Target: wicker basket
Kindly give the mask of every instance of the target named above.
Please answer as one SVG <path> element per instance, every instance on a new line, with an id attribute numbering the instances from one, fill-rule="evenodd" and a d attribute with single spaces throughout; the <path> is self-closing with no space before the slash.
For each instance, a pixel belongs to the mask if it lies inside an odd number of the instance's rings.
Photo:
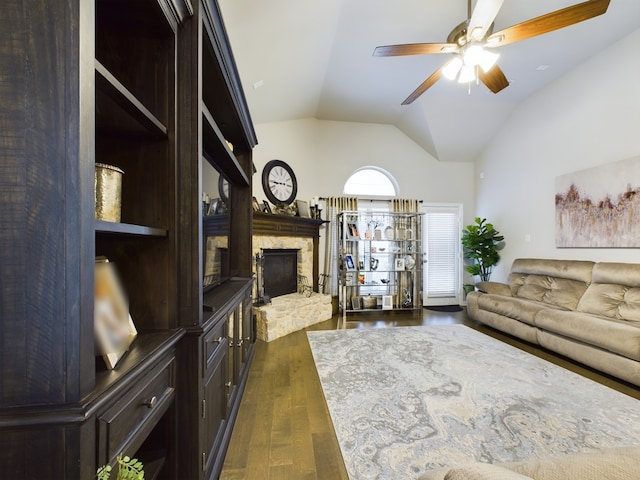
<path id="1" fill-rule="evenodd" d="M 120 222 L 121 218 L 121 199 L 123 170 L 117 167 L 111 165 L 96 163 L 95 168 L 95 219 L 113 222 Z"/>

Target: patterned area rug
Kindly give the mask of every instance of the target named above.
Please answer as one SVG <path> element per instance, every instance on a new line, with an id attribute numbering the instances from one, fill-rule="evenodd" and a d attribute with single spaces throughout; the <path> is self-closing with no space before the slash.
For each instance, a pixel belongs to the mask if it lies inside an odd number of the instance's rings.
<path id="1" fill-rule="evenodd" d="M 428 470 L 471 461 L 498 462 L 522 460 L 537 455 L 559 454 L 612 446 L 640 444 L 640 402 L 636 400 L 462 325 L 445 326 L 309 331 L 308 337 L 350 480 L 379 479 L 415 479 Z"/>

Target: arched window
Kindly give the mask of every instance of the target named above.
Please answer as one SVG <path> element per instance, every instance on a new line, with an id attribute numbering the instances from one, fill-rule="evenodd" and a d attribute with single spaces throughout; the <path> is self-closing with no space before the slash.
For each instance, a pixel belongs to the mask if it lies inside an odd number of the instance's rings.
<path id="1" fill-rule="evenodd" d="M 344 194 L 352 195 L 371 196 L 394 197 L 398 195 L 398 187 L 397 183 L 390 173 L 378 167 L 368 166 L 359 169 L 352 174 L 347 180 L 343 189 Z"/>

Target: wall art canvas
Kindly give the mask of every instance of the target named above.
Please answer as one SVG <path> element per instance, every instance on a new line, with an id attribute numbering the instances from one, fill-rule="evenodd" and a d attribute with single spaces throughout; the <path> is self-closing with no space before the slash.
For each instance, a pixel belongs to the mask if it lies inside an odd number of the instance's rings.
<path id="1" fill-rule="evenodd" d="M 556 246 L 560 248 L 566 247 L 583 248 L 627 248 L 640 247 L 640 156 L 557 177 L 556 182 L 555 208 L 556 216 Z"/>

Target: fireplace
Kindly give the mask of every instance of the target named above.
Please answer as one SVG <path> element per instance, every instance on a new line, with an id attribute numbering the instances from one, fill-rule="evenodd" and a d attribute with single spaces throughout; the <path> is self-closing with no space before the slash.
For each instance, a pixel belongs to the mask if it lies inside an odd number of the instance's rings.
<path id="1" fill-rule="evenodd" d="M 287 294 L 296 292 L 298 287 L 297 283 L 298 275 L 298 255 L 299 249 L 281 248 L 283 249 L 261 249 L 262 265 L 261 274 L 262 278 L 257 281 L 262 284 L 264 291 L 264 298 L 268 299 Z"/>

